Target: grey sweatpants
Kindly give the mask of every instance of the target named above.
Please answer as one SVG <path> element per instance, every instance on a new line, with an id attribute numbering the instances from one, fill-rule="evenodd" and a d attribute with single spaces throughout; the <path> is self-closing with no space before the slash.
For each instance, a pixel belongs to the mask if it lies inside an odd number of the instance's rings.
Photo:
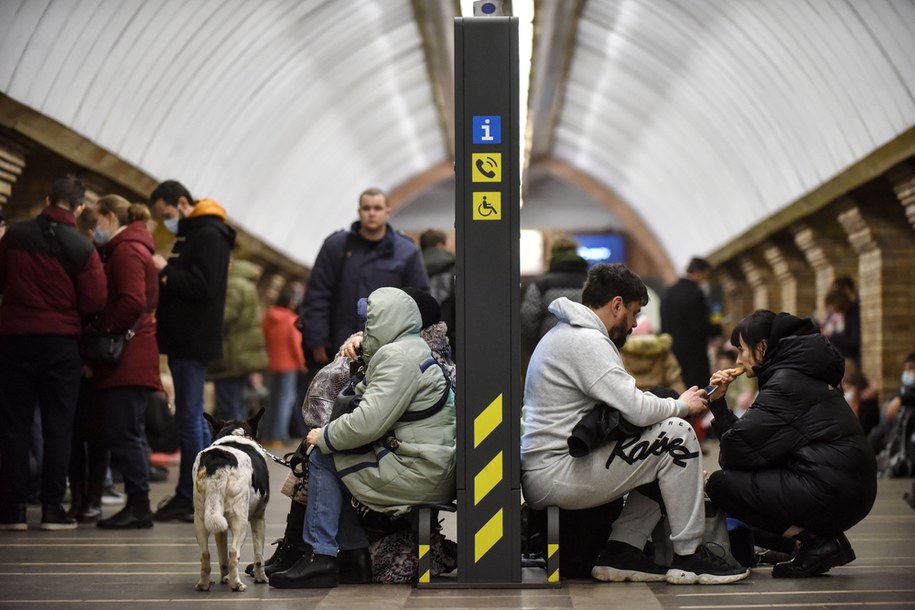
<path id="1" fill-rule="evenodd" d="M 574 458 L 567 454 L 545 468 L 522 471 L 522 488 L 525 499 L 533 508 L 540 509 L 551 505 L 566 509 L 583 509 L 604 504 L 629 494 L 621 515 L 614 523 L 610 539 L 642 548 L 660 518 L 658 503 L 633 490 L 642 485 L 658 481 L 671 527 L 671 541 L 675 554 L 686 555 L 693 553 L 701 542 L 704 530 L 704 506 L 702 457 L 698 441 L 690 424 L 679 418 L 669 418 L 645 429 L 640 437 L 602 445 L 585 457 Z"/>

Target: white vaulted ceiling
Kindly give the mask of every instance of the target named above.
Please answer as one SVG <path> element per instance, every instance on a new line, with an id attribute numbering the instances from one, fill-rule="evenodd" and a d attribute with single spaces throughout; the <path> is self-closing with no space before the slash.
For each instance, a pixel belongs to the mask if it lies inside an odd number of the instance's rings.
<path id="1" fill-rule="evenodd" d="M 225 206 L 234 222 L 299 262 L 311 264 L 324 237 L 355 220 L 356 196 L 369 185 L 395 190 L 408 183 L 425 185 L 410 197 L 421 207 L 450 196 L 441 180 L 424 182 L 417 178 L 452 161 L 449 104 L 442 102 L 443 83 L 452 76 L 441 70 L 441 48 L 450 53 L 450 37 L 423 30 L 421 19 L 433 7 L 449 16 L 458 12 L 454 0 L 0 0 L 0 92 L 54 119 L 157 179 L 178 178 L 198 197 L 213 197 Z M 556 13 L 566 13 L 568 29 L 533 49 L 530 169 L 536 176 L 541 161 L 565 164 L 618 196 L 659 240 L 672 264 L 680 270 L 691 255 L 710 253 L 825 182 L 915 125 L 915 0 L 539 0 L 535 19 L 542 38 Z M 531 218 L 570 218 L 567 230 L 598 226 L 588 197 L 575 198 L 590 211 L 584 226 L 575 226 L 574 214 L 546 215 L 551 204 L 559 210 L 575 197 L 551 180 L 530 180 Z M 620 222 L 608 210 L 606 227 Z"/>

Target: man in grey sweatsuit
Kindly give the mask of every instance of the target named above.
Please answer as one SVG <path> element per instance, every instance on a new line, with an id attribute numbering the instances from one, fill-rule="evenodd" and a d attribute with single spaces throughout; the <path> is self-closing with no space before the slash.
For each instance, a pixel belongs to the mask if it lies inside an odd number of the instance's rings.
<path id="1" fill-rule="evenodd" d="M 568 510 L 594 507 L 628 495 L 622 514 L 613 524 L 613 530 L 591 573 L 595 579 L 609 581 L 667 581 L 674 584 L 721 584 L 746 578 L 749 570 L 732 568 L 701 545 L 704 526 L 703 470 L 700 448 L 692 428 L 682 417 L 703 413 L 708 407 L 705 391 L 693 386 L 676 399 L 664 399 L 637 389 L 635 379 L 625 371 L 619 350 L 635 326 L 637 314 L 648 301 L 647 290 L 639 277 L 622 264 L 600 264 L 590 269 L 580 304 L 565 298 L 556 299 L 548 308 L 560 321 L 537 345 L 527 371 L 522 419 L 524 432 L 521 441 L 522 485 L 524 497 L 534 509 L 554 505 Z M 640 436 L 603 444 L 581 458 L 570 456 L 568 440 L 575 426 L 600 402 L 615 407 L 628 422 L 643 428 Z M 671 566 L 657 566 L 644 555 L 642 548 L 660 517 L 659 505 L 636 489 L 657 481 L 670 523 L 674 558 Z"/>

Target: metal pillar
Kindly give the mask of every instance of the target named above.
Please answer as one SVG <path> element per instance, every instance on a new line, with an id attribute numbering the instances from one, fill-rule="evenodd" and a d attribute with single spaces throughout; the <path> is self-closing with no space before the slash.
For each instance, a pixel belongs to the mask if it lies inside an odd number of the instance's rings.
<path id="1" fill-rule="evenodd" d="M 520 584 L 520 405 L 521 401 L 519 344 L 520 278 L 520 167 L 518 113 L 518 19 L 513 17 L 456 18 L 455 23 L 455 69 L 456 287 L 458 391 L 457 396 L 458 508 L 459 584 L 475 585 Z"/>

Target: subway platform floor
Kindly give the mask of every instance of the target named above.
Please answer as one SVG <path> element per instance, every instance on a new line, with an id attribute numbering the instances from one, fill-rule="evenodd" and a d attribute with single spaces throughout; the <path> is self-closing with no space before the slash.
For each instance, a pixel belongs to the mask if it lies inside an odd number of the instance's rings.
<path id="1" fill-rule="evenodd" d="M 214 584 L 208 593 L 194 591 L 199 568 L 199 555 L 192 524 L 156 524 L 152 530 L 103 531 L 90 524 L 65 533 L 39 531 L 40 508 L 30 507 L 30 529 L 25 532 L 0 532 L 0 608 L 291 608 L 359 610 L 525 608 L 534 610 L 620 608 L 631 610 L 645 608 L 723 609 L 776 607 L 782 608 L 915 607 L 915 511 L 901 498 L 912 486 L 912 479 L 880 480 L 877 502 L 870 516 L 847 534 L 858 556 L 856 561 L 819 577 L 800 580 L 773 580 L 769 568 L 755 568 L 748 579 L 729 586 L 676 586 L 664 584 L 611 584 L 577 580 L 565 581 L 560 589 L 451 589 L 417 590 L 405 585 L 351 585 L 322 590 L 282 590 L 256 584 L 244 574 L 245 592 L 232 593 L 225 584 Z M 282 535 L 289 500 L 278 492 L 285 474 L 283 467 L 271 463 L 272 501 L 268 509 L 267 556 L 274 552 L 269 543 Z M 173 490 L 178 470 L 173 467 L 168 481 L 151 485 L 153 505 Z M 243 562 L 251 561 L 252 554 L 249 535 L 242 550 Z M 107 517 L 120 507 L 103 507 Z M 215 545 L 210 543 L 216 575 Z"/>

